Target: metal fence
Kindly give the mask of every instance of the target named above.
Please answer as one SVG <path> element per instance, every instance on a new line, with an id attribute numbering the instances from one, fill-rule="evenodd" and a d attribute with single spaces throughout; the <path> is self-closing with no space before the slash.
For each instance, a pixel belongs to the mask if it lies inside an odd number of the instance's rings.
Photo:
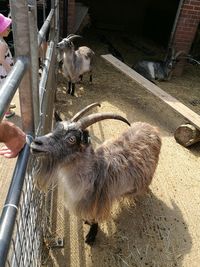
<path id="1" fill-rule="evenodd" d="M 56 75 L 57 69 L 55 44 L 57 43 L 59 34 L 59 0 L 51 0 L 51 8 L 49 14 L 44 15 L 44 22 L 40 30 L 37 29 L 37 4 L 36 0 L 31 0 L 27 1 L 21 0 L 10 0 L 10 5 L 14 40 L 15 54 L 15 65 L 0 89 L 0 122 L 18 87 L 19 91 L 22 123 L 23 130 L 26 132 L 30 139 L 39 134 L 44 134 L 52 128 L 52 119 L 54 100 L 56 85 Z M 34 267 L 41 266 L 41 255 L 44 236 L 48 234 L 47 219 L 49 216 L 49 209 L 45 203 L 49 203 L 45 196 L 38 191 L 34 185 L 33 176 L 34 169 L 37 163 L 29 154 L 29 145 L 27 144 L 19 156 L 16 164 L 8 194 L 4 206 L 1 217 L 0 226 L 0 266 L 17 266 Z M 42 73 L 39 79 L 39 74 L 38 51 L 48 34 L 48 44 L 45 56 L 42 63 Z M 45 10 L 45 1 L 40 1 Z"/>

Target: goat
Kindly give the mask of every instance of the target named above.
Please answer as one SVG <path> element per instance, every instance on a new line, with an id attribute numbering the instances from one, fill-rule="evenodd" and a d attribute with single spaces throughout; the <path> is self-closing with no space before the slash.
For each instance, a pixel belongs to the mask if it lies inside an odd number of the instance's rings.
<path id="1" fill-rule="evenodd" d="M 62 64 L 63 75 L 67 78 L 68 82 L 68 93 L 74 96 L 75 88 L 75 83 L 81 80 L 82 80 L 83 74 L 88 73 L 90 73 L 90 82 L 92 82 L 92 61 L 94 54 L 94 52 L 90 48 L 86 46 L 81 46 L 76 51 L 73 43 L 72 40 L 82 36 L 71 34 L 70 34 L 60 42 L 57 44 L 57 48 L 61 51 L 63 58 L 63 66 Z"/>
<path id="2" fill-rule="evenodd" d="M 86 237 L 85 243 L 92 245 L 94 243 L 98 228 L 98 222 L 105 220 L 109 217 L 111 208 L 113 202 L 123 196 L 130 194 L 135 197 L 146 192 L 150 184 L 157 165 L 161 146 L 161 141 L 157 129 L 149 124 L 144 122 L 138 122 L 131 124 L 124 118 L 119 115 L 111 113 L 96 113 L 82 117 L 84 113 L 93 107 L 100 104 L 94 103 L 82 110 L 70 120 L 66 121 L 62 121 L 57 114 L 58 123 L 54 131 L 46 135 L 36 138 L 31 144 L 31 153 L 38 158 L 38 166 L 35 171 L 35 175 L 36 183 L 41 190 L 46 191 L 49 185 L 56 181 L 61 184 L 65 191 L 66 195 L 65 203 L 68 209 L 78 216 L 82 218 L 90 224 L 90 229 Z M 131 126 L 116 140 L 104 143 L 94 150 L 90 141 L 89 131 L 86 128 L 97 122 L 106 119 L 111 119 L 120 120 Z"/>
<path id="3" fill-rule="evenodd" d="M 163 61 L 151 61 L 143 60 L 138 62 L 134 65 L 132 67 L 134 70 L 143 76 L 147 79 L 154 83 L 155 80 L 162 81 L 170 80 L 172 75 L 172 72 L 178 60 L 178 58 L 183 52 L 184 51 L 180 51 L 175 54 L 174 50 L 172 49 L 170 49 L 168 54 L 165 60 Z"/>

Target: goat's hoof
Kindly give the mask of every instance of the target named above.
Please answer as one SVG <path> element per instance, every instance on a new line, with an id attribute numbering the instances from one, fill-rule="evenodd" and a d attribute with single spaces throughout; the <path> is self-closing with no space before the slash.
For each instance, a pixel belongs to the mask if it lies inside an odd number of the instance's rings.
<path id="1" fill-rule="evenodd" d="M 94 244 L 95 240 L 98 230 L 98 223 L 93 223 L 90 225 L 90 229 L 87 235 L 86 236 L 85 243 L 86 243 L 91 246 Z"/>
<path id="2" fill-rule="evenodd" d="M 95 239 L 96 239 L 94 235 L 92 235 L 89 233 L 88 233 L 85 240 L 85 243 L 91 246 L 95 243 Z"/>

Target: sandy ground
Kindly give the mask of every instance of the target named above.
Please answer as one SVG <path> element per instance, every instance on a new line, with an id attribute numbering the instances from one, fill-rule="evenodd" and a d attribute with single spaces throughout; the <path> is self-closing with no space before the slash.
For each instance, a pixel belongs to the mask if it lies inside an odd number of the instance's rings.
<path id="1" fill-rule="evenodd" d="M 159 163 L 152 183 L 150 187 L 150 193 L 138 199 L 135 205 L 129 201 L 124 200 L 114 205 L 111 219 L 101 224 L 95 245 L 91 247 L 84 244 L 84 237 L 88 230 L 88 226 L 83 224 L 83 222 L 66 211 L 63 204 L 63 198 L 64 192 L 60 189 L 55 189 L 54 196 L 54 202 L 52 236 L 64 238 L 64 249 L 50 249 L 44 260 L 44 266 L 54 266 L 109 267 L 122 266 L 141 267 L 145 266 L 158 267 L 190 266 L 199 267 L 200 257 L 199 233 L 200 199 L 199 195 L 200 185 L 200 144 L 193 145 L 189 150 L 175 142 L 173 135 L 175 129 L 186 121 L 165 104 L 115 69 L 103 60 L 99 55 L 107 53 L 106 47 L 100 42 L 97 35 L 93 35 L 92 39 L 85 41 L 96 53 L 96 57 L 94 69 L 94 80 L 91 86 L 86 75 L 82 84 L 77 85 L 75 98 L 66 94 L 67 83 L 60 75 L 57 93 L 56 109 L 60 112 L 63 119 L 68 118 L 87 105 L 97 101 L 101 103 L 101 108 L 95 108 L 93 112 L 100 111 L 115 112 L 127 118 L 130 122 L 139 121 L 145 121 L 157 126 L 160 130 L 162 138 L 162 146 Z M 200 76 L 200 69 L 194 66 L 188 65 L 185 69 L 183 77 L 174 78 L 169 82 L 159 83 L 160 87 L 170 93 L 196 112 L 200 112 L 199 94 Z M 104 140 L 117 137 L 127 126 L 121 122 L 107 120 L 93 125 L 90 130 L 94 146 L 100 145 Z M 140 53 L 132 50 L 127 44 L 122 44 L 121 39 L 115 39 L 125 57 L 127 64 L 131 65 L 134 61 L 134 55 Z"/>
<path id="2" fill-rule="evenodd" d="M 51 267 L 80 267 L 124 267 L 128 266 L 135 267 L 172 267 L 176 266 L 191 267 L 198 267 L 200 260 L 200 246 L 199 238 L 200 226 L 199 222 L 200 210 L 200 198 L 199 194 L 200 186 L 200 143 L 186 149 L 175 142 L 173 135 L 174 129 L 186 121 L 165 104 L 105 62 L 99 55 L 108 53 L 105 45 L 99 41 L 98 36 L 91 32 L 87 39 L 83 39 L 82 43 L 90 46 L 96 53 L 93 84 L 89 84 L 87 74 L 84 78 L 83 83 L 76 86 L 76 98 L 66 94 L 67 83 L 60 74 L 56 98 L 56 108 L 61 114 L 62 118 L 69 118 L 82 108 L 91 103 L 97 101 L 101 103 L 101 108 L 95 108 L 94 111 L 102 111 L 115 112 L 127 118 L 130 122 L 139 121 L 145 121 L 158 127 L 162 137 L 162 146 L 159 163 L 152 183 L 150 187 L 151 191 L 146 195 L 138 199 L 135 206 L 132 202 L 124 200 L 114 205 L 110 220 L 101 224 L 95 245 L 91 247 L 84 244 L 84 237 L 88 230 L 88 226 L 83 224 L 83 222 L 65 210 L 63 203 L 64 191 L 60 188 L 54 190 L 53 198 L 54 202 L 52 213 L 51 236 L 64 238 L 64 248 L 56 248 L 45 251 L 43 260 L 44 266 Z M 185 69 L 183 77 L 174 78 L 169 82 L 160 83 L 159 86 L 177 98 L 197 113 L 200 113 L 200 94 L 199 90 L 200 80 L 200 69 L 195 66 L 188 65 Z M 93 145 L 97 146 L 107 139 L 117 137 L 127 126 L 120 121 L 108 120 L 93 125 L 90 129 Z M 124 43 L 118 35 L 108 35 L 123 55 L 126 63 L 130 65 L 143 56 L 141 52 Z M 1 208 L 5 198 L 15 160 L 6 160 L 0 158 L 1 172 L 0 170 Z M 13 121 L 19 122 L 19 112 Z M 161 48 L 160 54 L 164 53 Z"/>

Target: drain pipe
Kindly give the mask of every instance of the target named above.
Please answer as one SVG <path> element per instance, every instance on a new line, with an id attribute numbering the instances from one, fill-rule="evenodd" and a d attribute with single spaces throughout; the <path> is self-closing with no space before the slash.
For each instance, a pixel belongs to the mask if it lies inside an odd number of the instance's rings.
<path id="1" fill-rule="evenodd" d="M 169 48 L 173 47 L 172 46 L 173 41 L 175 32 L 176 30 L 178 21 L 180 14 L 182 6 L 183 6 L 184 0 L 180 0 L 178 8 L 175 19 L 171 33 L 169 42 L 168 47 Z"/>

